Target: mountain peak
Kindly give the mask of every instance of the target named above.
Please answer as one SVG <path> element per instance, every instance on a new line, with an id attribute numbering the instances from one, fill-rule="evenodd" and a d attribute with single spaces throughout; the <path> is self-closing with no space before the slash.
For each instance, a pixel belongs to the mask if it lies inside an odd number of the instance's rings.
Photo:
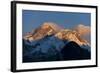
<path id="1" fill-rule="evenodd" d="M 40 26 L 45 29 L 46 28 L 50 28 L 56 31 L 57 32 L 61 30 L 62 28 L 56 24 L 51 22 L 46 22 L 42 24 L 44 25 Z"/>
<path id="2" fill-rule="evenodd" d="M 64 30 L 63 30 L 57 33 L 58 34 L 54 35 L 60 39 L 64 40 L 73 41 L 80 45 L 89 45 L 89 43 L 85 40 L 81 38 L 78 32 L 72 30 L 66 29 Z"/>
<path id="3" fill-rule="evenodd" d="M 52 35 L 60 31 L 61 29 L 57 24 L 49 22 L 44 22 L 46 23 L 43 23 L 40 27 L 35 29 L 33 32 L 28 35 L 24 36 L 24 39 L 28 39 L 30 41 L 37 40 L 42 38 L 46 36 L 47 35 Z"/>

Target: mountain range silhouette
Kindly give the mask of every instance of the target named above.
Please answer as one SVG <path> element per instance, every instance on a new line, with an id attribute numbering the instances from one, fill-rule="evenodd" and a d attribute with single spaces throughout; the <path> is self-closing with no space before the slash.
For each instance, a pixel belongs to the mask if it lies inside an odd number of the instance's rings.
<path id="1" fill-rule="evenodd" d="M 24 63 L 29 62 L 37 62 L 52 61 L 57 61 L 72 60 L 76 60 L 91 59 L 91 52 L 89 43 L 85 40 L 81 38 L 77 32 L 76 31 L 62 28 L 59 26 L 55 24 L 51 23 L 45 23 L 42 25 L 41 26 L 30 33 L 24 36 L 23 39 L 23 61 Z"/>

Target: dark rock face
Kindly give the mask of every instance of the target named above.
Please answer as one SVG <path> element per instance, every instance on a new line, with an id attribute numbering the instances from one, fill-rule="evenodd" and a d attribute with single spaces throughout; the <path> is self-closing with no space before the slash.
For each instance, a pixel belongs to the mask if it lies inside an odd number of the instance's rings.
<path id="1" fill-rule="evenodd" d="M 33 62 L 48 61 L 57 61 L 62 60 L 61 51 L 60 53 L 61 48 L 65 46 L 64 42 L 61 40 L 55 37 L 51 36 L 47 36 L 44 38 L 36 41 L 30 42 L 26 41 L 28 40 L 23 40 L 23 62 Z"/>
<path id="2" fill-rule="evenodd" d="M 63 59 L 66 60 L 73 60 L 86 59 L 90 59 L 90 52 L 87 50 L 82 48 L 77 44 L 75 42 L 71 42 L 67 44 L 66 43 L 66 47 L 65 45 L 61 51 L 62 55 L 63 55 Z"/>

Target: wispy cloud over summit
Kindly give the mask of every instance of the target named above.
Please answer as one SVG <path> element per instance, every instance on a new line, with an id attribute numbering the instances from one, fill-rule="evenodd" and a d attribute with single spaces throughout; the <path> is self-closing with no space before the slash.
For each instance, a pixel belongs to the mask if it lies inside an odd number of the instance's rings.
<path id="1" fill-rule="evenodd" d="M 86 26 L 82 24 L 80 24 L 74 28 L 76 29 L 75 30 L 82 36 L 90 34 L 91 30 L 90 26 Z"/>
<path id="2" fill-rule="evenodd" d="M 92 27 L 88 26 L 82 24 L 77 25 L 74 29 L 76 31 L 80 34 L 80 36 L 84 38 L 85 39 L 90 43 L 91 30 L 91 28 Z"/>

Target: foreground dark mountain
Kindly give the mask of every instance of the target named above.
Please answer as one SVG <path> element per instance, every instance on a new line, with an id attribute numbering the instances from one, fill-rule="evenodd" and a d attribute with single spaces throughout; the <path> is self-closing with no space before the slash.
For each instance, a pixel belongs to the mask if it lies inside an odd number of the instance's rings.
<path id="1" fill-rule="evenodd" d="M 59 28 L 61 27 L 57 25 L 52 23 L 45 23 L 42 25 L 41 26 L 30 33 L 24 36 L 23 39 L 23 60 L 24 64 L 26 62 L 34 62 L 49 61 L 54 61 L 69 60 L 76 60 L 85 59 L 89 59 L 91 58 L 90 49 L 89 43 L 87 41 L 80 37 L 79 33 L 73 30 L 65 29 L 63 28 Z"/>
<path id="2" fill-rule="evenodd" d="M 89 51 L 85 49 L 80 47 L 77 43 L 73 42 L 69 42 L 69 43 L 65 45 L 61 51 L 62 55 L 64 60 L 73 60 L 86 59 L 90 59 L 90 52 Z"/>

